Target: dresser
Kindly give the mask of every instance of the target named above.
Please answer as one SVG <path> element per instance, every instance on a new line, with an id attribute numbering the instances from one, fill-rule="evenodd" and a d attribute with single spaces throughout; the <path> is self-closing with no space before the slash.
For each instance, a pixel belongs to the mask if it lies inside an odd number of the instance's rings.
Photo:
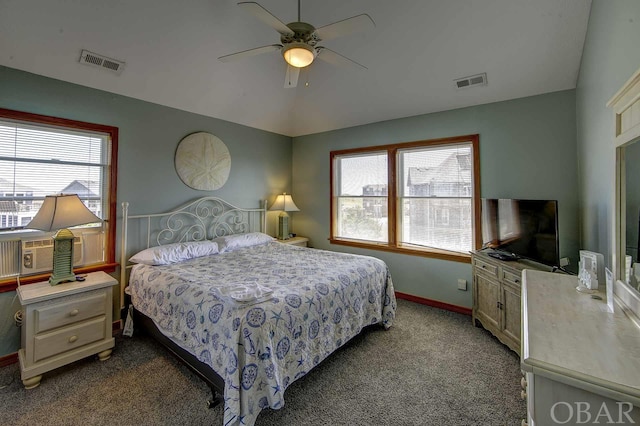
<path id="1" fill-rule="evenodd" d="M 117 280 L 102 271 L 87 274 L 85 281 L 69 282 L 51 286 L 47 281 L 18 287 L 17 293 L 23 310 L 23 322 L 21 332 L 21 348 L 18 353 L 22 380 L 25 388 L 30 389 L 39 386 L 43 373 L 96 353 L 101 361 L 107 360 L 110 356 L 115 343 L 112 333 L 112 287 L 117 284 Z"/>
<path id="2" fill-rule="evenodd" d="M 501 261 L 488 255 L 493 249 L 486 249 L 472 252 L 473 283 L 472 288 L 473 298 L 472 317 L 474 324 L 480 324 L 516 353 L 520 354 L 521 342 L 521 277 L 523 269 L 539 269 L 545 266 L 524 260 L 512 261 Z"/>
<path id="3" fill-rule="evenodd" d="M 527 424 L 531 426 L 591 424 L 640 424 L 640 328 L 616 305 L 613 313 L 608 310 L 605 294 L 601 292 L 596 294 L 600 299 L 576 291 L 577 277 L 563 274 L 527 270 L 523 272 L 522 295 L 522 312 L 523 324 L 521 368 L 525 374 L 522 396 L 527 400 Z"/>

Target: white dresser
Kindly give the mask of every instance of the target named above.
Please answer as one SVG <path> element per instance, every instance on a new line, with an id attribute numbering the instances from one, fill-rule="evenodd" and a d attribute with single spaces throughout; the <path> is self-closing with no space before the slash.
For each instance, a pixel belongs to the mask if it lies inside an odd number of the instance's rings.
<path id="1" fill-rule="evenodd" d="M 522 354 L 521 367 L 525 374 L 523 397 L 527 398 L 528 426 L 591 424 L 640 424 L 640 328 L 617 305 L 614 313 L 608 311 L 605 295 L 601 292 L 596 294 L 603 300 L 593 299 L 590 294 L 576 292 L 577 277 L 564 274 L 525 270 L 523 274 L 522 293 Z"/>
<path id="2" fill-rule="evenodd" d="M 23 323 L 21 333 L 21 348 L 18 353 L 23 384 L 28 389 L 38 386 L 43 373 L 91 355 L 98 354 L 99 359 L 103 361 L 109 358 L 115 343 L 112 333 L 112 287 L 118 283 L 114 278 L 103 272 L 88 273 L 85 281 L 69 282 L 51 286 L 47 281 L 18 287 L 17 293 L 23 308 Z"/>

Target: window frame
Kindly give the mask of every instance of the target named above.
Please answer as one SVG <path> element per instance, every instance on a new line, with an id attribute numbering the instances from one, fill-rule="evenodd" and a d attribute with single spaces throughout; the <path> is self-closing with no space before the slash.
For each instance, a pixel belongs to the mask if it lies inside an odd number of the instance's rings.
<path id="1" fill-rule="evenodd" d="M 110 150 L 107 169 L 107 189 L 104 194 L 107 198 L 105 217 L 103 218 L 105 239 L 104 243 L 105 257 L 103 262 L 85 267 L 74 268 L 77 274 L 98 271 L 113 272 L 118 265 L 115 259 L 117 210 L 117 181 L 118 135 L 119 131 L 117 127 L 80 121 L 7 109 L 0 107 L 0 118 L 12 120 L 30 124 L 86 131 L 91 131 L 106 134 L 110 140 Z M 17 278 L 0 279 L 0 293 L 17 289 Z M 25 276 L 20 278 L 20 285 L 46 280 L 50 273 Z"/>
<path id="2" fill-rule="evenodd" d="M 471 147 L 473 174 L 473 181 L 471 199 L 473 220 L 472 225 L 473 250 L 480 249 L 482 242 L 480 215 L 481 203 L 480 188 L 479 134 L 458 136 L 418 141 L 330 151 L 330 232 L 329 243 L 334 244 L 362 248 L 394 252 L 425 257 L 435 258 L 466 263 L 471 263 L 471 253 L 463 253 L 446 250 L 399 243 L 397 237 L 399 231 L 398 215 L 401 210 L 399 191 L 398 150 L 426 147 L 433 147 L 469 143 Z M 336 193 L 336 158 L 345 155 L 359 155 L 377 152 L 386 152 L 387 156 L 388 242 L 379 242 L 351 239 L 337 236 L 338 223 L 337 216 L 338 195 Z"/>

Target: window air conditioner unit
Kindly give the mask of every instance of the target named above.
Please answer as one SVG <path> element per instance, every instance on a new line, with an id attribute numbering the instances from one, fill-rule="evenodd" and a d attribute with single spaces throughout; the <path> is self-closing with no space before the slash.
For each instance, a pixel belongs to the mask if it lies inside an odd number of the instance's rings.
<path id="1" fill-rule="evenodd" d="M 22 247 L 21 275 L 26 275 L 51 271 L 53 267 L 53 238 L 33 240 L 22 240 Z M 74 237 L 74 255 L 73 264 L 78 265 L 82 264 L 83 256 L 83 243 L 81 237 Z"/>

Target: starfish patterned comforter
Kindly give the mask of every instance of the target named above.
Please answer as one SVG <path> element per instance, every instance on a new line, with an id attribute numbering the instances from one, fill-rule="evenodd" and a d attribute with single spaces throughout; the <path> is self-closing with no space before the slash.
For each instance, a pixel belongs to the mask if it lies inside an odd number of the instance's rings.
<path id="1" fill-rule="evenodd" d="M 151 318 L 165 335 L 213 368 L 225 381 L 224 425 L 253 425 L 260 411 L 267 407 L 278 409 L 284 405 L 284 391 L 294 381 L 303 376 L 334 351 L 360 332 L 366 325 L 381 324 L 386 328 L 391 327 L 395 316 L 396 302 L 391 276 L 385 263 L 377 258 L 298 247 L 272 242 L 226 253 L 187 260 L 176 264 L 162 266 L 134 265 L 129 282 L 133 304 L 139 311 Z M 260 298 L 227 298 L 228 289 L 256 286 L 260 289 Z"/>

